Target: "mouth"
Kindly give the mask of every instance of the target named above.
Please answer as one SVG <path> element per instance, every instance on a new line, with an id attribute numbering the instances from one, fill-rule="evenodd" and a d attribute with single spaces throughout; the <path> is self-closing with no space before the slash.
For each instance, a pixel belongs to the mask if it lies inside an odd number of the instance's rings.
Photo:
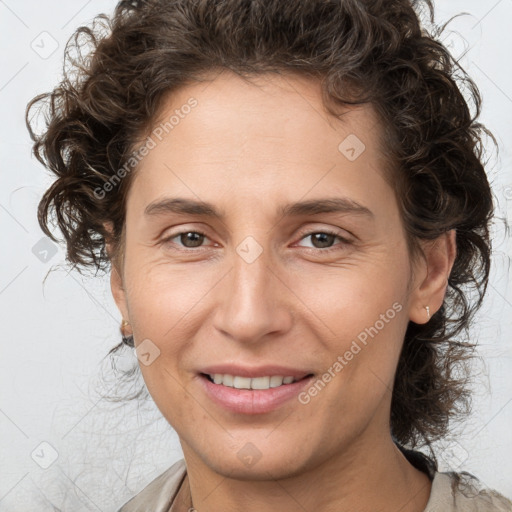
<path id="1" fill-rule="evenodd" d="M 214 370 L 199 373 L 199 381 L 204 392 L 212 403 L 231 413 L 250 415 L 270 413 L 280 409 L 287 404 L 292 407 L 294 402 L 299 405 L 297 398 L 300 392 L 309 385 L 314 377 L 314 373 L 292 372 L 296 375 L 279 374 L 280 372 L 269 371 L 267 375 L 264 375 L 265 371 L 246 371 L 239 369 L 240 373 L 246 373 L 246 375 L 240 375 L 236 372 L 230 373 L 218 373 Z"/>
<path id="2" fill-rule="evenodd" d="M 308 374 L 302 377 L 297 378 L 292 376 L 284 376 L 278 375 L 254 377 L 245 377 L 236 375 L 215 373 L 216 374 L 210 374 L 200 373 L 201 376 L 207 379 L 212 383 L 236 389 L 255 390 L 267 390 L 272 388 L 276 388 L 291 384 L 310 377 L 314 374 Z"/>

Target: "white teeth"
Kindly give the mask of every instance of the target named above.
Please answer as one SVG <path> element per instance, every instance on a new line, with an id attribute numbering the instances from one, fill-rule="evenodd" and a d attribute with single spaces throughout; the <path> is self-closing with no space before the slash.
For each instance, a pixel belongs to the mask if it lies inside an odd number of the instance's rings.
<path id="1" fill-rule="evenodd" d="M 273 376 L 271 377 L 270 378 L 270 384 L 269 382 L 270 387 L 277 387 L 282 385 L 284 377 L 278 376 Z"/>
<path id="2" fill-rule="evenodd" d="M 267 376 L 252 378 L 237 376 L 226 374 L 211 374 L 210 377 L 214 383 L 238 389 L 248 389 L 263 390 L 278 387 L 284 384 L 290 384 L 296 380 L 291 376 Z"/>
<path id="3" fill-rule="evenodd" d="M 221 376 L 222 377 L 222 381 L 221 384 L 226 385 L 224 386 L 234 387 L 234 377 L 231 375 L 226 374 Z"/>
<path id="4" fill-rule="evenodd" d="M 234 376 L 233 381 L 233 387 L 239 389 L 250 389 L 251 387 L 251 378 L 242 377 L 238 376 Z"/>
<path id="5" fill-rule="evenodd" d="M 251 388 L 254 389 L 268 389 L 270 386 L 270 377 L 266 376 L 268 377 L 262 377 L 252 378 L 251 381 Z"/>

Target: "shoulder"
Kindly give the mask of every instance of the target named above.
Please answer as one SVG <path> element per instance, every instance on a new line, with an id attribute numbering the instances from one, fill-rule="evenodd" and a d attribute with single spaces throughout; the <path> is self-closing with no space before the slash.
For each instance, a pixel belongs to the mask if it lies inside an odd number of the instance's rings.
<path id="1" fill-rule="evenodd" d="M 186 474 L 185 460 L 181 459 L 153 480 L 137 494 L 122 506 L 117 512 L 141 512 L 145 511 L 158 512 L 168 512 L 169 509 Z"/>
<path id="2" fill-rule="evenodd" d="M 504 496 L 492 489 L 486 488 L 481 481 L 471 474 L 466 472 L 437 472 L 436 470 L 432 484 L 431 495 L 424 512 L 512 512 L 512 502 Z"/>

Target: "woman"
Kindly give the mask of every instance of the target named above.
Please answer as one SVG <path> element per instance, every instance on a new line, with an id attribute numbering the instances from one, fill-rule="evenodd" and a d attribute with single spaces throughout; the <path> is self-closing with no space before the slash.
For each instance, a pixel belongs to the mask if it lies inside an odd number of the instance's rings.
<path id="1" fill-rule="evenodd" d="M 162 1 L 120 1 L 106 34 L 81 28 L 74 41 L 88 35 L 95 50 L 52 92 L 34 99 L 31 106 L 47 99 L 47 127 L 43 134 L 33 134 L 35 155 L 58 177 L 40 202 L 39 221 L 50 237 L 49 216 L 53 211 L 67 242 L 68 258 L 75 265 L 111 268 L 111 289 L 122 318 L 123 343 L 135 347 L 145 384 L 163 416 L 178 433 L 184 457 L 126 504 L 119 511 L 318 510 L 446 511 L 477 510 L 512 510 L 512 503 L 467 473 L 439 472 L 433 450 L 430 458 L 413 449 L 445 438 L 450 422 L 468 407 L 467 370 L 473 344 L 463 338 L 488 282 L 490 255 L 489 226 L 493 210 L 491 192 L 481 160 L 481 139 L 486 129 L 476 122 L 480 104 L 478 91 L 467 75 L 458 83 L 453 76 L 463 73 L 444 47 L 420 27 L 418 3 L 406 1 Z M 473 116 L 458 87 L 467 86 L 477 109 Z"/>

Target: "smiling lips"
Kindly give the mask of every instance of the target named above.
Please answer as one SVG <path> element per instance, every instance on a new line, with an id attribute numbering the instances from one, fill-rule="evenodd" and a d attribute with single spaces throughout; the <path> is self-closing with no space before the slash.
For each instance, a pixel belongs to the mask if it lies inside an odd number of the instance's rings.
<path id="1" fill-rule="evenodd" d="M 244 414 L 263 414 L 273 411 L 298 395 L 302 388 L 308 384 L 313 376 L 312 373 L 280 367 L 268 367 L 256 369 L 249 369 L 241 367 L 221 366 L 206 369 L 200 372 L 201 382 L 206 395 L 215 403 L 228 411 Z"/>

